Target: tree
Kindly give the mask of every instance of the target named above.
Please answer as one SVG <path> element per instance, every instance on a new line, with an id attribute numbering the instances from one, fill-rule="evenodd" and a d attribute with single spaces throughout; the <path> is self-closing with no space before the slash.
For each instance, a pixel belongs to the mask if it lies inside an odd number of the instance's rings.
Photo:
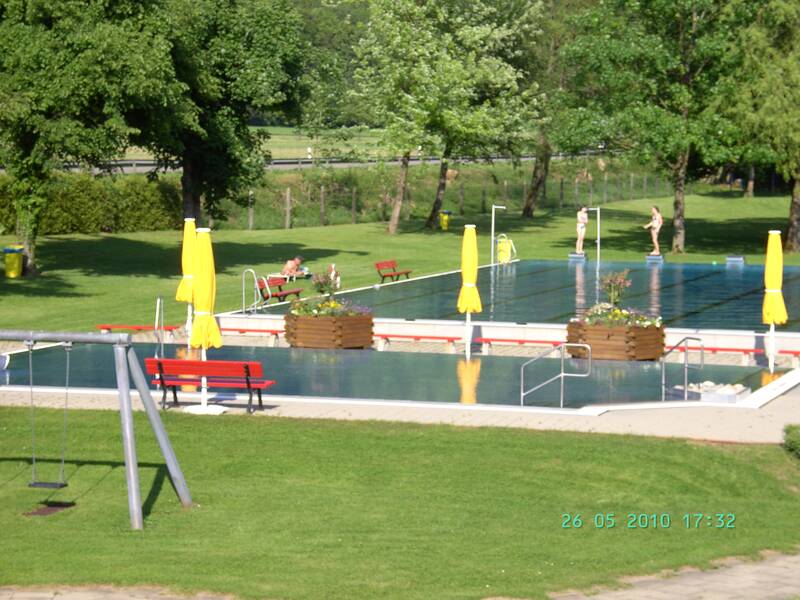
<path id="1" fill-rule="evenodd" d="M 534 217 L 537 199 L 541 197 L 546 185 L 554 146 L 560 144 L 559 135 L 568 131 L 563 118 L 562 107 L 563 87 L 570 78 L 570 65 L 564 58 L 563 48 L 572 41 L 576 32 L 569 17 L 594 4 L 596 0 L 543 0 L 541 30 L 537 36 L 528 36 L 524 39 L 519 61 L 520 68 L 526 73 L 525 83 L 538 98 L 539 118 L 536 123 L 532 123 L 534 159 L 531 175 L 531 184 L 527 192 L 521 215 L 524 219 Z M 511 150 L 518 156 L 526 149 L 519 148 Z"/>
<path id="2" fill-rule="evenodd" d="M 473 0 L 466 4 L 457 0 L 370 0 L 370 17 L 357 51 L 359 66 L 356 72 L 357 96 L 373 123 L 383 127 L 383 142 L 389 151 L 401 155 L 401 166 L 388 231 L 394 234 L 398 223 L 411 153 L 419 147 L 436 151 L 441 158 L 438 188 L 426 225 L 435 228 L 445 191 L 449 161 L 454 156 L 487 157 L 494 149 L 507 146 L 513 137 L 520 134 L 532 118 L 533 102 L 531 95 L 520 90 L 521 73 L 508 60 L 520 38 L 530 33 L 536 23 L 538 2 L 522 0 L 513 13 L 500 11 L 487 0 Z"/>
<path id="3" fill-rule="evenodd" d="M 94 166 L 123 151 L 133 131 L 124 116 L 131 106 L 158 105 L 180 91 L 168 68 L 170 47 L 159 33 L 159 22 L 153 15 L 159 5 L 150 1 L 121 0 L 111 3 L 101 0 L 64 0 L 57 2 L 0 0 L 0 159 L 13 178 L 13 199 L 18 218 L 18 234 L 23 242 L 28 274 L 37 274 L 36 245 L 40 215 L 46 204 L 46 192 L 53 170 L 60 169 L 66 160 Z"/>
<path id="4" fill-rule="evenodd" d="M 729 153 L 718 133 L 729 126 L 720 114 L 711 109 L 715 86 L 726 73 L 726 53 L 739 25 L 741 15 L 728 11 L 729 0 L 606 0 L 576 20 L 578 35 L 565 51 L 576 72 L 570 82 L 571 118 L 578 139 L 633 152 L 643 161 L 651 160 L 670 176 L 674 189 L 674 203 L 672 252 L 683 252 L 685 245 L 685 187 L 690 159 L 693 153 L 709 163 L 718 163 Z"/>
<path id="5" fill-rule="evenodd" d="M 767 0 L 756 4 L 738 1 L 734 3 L 732 10 L 755 13 L 748 26 L 741 29 L 738 36 L 731 44 L 731 63 L 737 69 L 719 85 L 719 104 L 740 127 L 743 135 L 770 148 L 776 168 L 792 185 L 792 197 L 785 246 L 787 251 L 800 251 L 800 105 L 797 100 L 800 87 L 800 2 L 784 0 Z"/>
<path id="6" fill-rule="evenodd" d="M 248 121 L 253 111 L 264 112 L 292 109 L 296 104 L 303 55 L 299 17 L 287 0 L 169 0 L 165 14 L 166 33 L 172 46 L 171 68 L 185 91 L 162 110 L 131 111 L 127 116 L 139 133 L 133 138 L 135 143 L 152 151 L 164 164 L 178 164 L 182 169 L 183 210 L 186 217 L 201 218 L 203 208 L 213 216 L 221 199 L 249 184 L 262 174 L 268 154 L 265 148 L 266 132 L 248 127 Z"/>

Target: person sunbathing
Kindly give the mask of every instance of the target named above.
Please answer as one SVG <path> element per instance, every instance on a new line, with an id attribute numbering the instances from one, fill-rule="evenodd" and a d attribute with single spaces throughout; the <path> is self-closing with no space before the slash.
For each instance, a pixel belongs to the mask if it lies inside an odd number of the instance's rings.
<path id="1" fill-rule="evenodd" d="M 308 271 L 306 268 L 301 266 L 304 260 L 302 256 L 299 255 L 287 261 L 281 271 L 282 276 L 298 278 L 296 277 L 307 277 Z"/>

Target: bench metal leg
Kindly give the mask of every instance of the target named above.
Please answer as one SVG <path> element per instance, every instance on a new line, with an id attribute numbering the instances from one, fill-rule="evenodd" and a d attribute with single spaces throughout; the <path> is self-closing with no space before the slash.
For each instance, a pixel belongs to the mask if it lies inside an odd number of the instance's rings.
<path id="1" fill-rule="evenodd" d="M 175 406 L 179 406 L 179 403 L 177 393 L 177 386 L 173 386 L 172 388 L 173 398 L 173 405 Z"/>
<path id="2" fill-rule="evenodd" d="M 248 398 L 247 412 L 248 414 L 252 414 L 253 413 L 253 409 L 252 405 L 253 401 L 253 393 L 251 388 L 248 388 L 249 397 Z"/>
<path id="3" fill-rule="evenodd" d="M 262 393 L 261 389 L 259 388 L 257 391 L 259 407 L 260 410 L 263 410 Z"/>

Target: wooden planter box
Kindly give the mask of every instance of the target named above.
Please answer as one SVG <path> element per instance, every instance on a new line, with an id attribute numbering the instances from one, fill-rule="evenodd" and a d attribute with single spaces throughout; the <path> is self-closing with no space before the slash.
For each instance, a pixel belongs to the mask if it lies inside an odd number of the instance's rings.
<path id="1" fill-rule="evenodd" d="M 664 352 L 664 327 L 611 327 L 600 325 L 589 325 L 577 322 L 572 322 L 567 325 L 567 342 L 588 344 L 592 349 L 593 359 L 615 360 L 659 360 Z M 587 352 L 582 349 L 568 347 L 568 351 L 574 358 L 586 358 Z"/>
<path id="2" fill-rule="evenodd" d="M 292 347 L 313 348 L 371 348 L 373 341 L 373 320 L 372 315 L 363 315 L 336 317 L 317 317 L 304 315 L 300 316 L 288 314 L 285 317 L 285 336 L 287 341 Z"/>

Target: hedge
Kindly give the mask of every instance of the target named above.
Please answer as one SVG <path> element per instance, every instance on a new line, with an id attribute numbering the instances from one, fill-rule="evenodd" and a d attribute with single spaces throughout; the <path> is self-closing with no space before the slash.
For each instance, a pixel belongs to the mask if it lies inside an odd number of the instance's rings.
<path id="1" fill-rule="evenodd" d="M 787 425 L 784 430 L 784 447 L 798 458 L 800 458 L 800 425 Z"/>
<path id="2" fill-rule="evenodd" d="M 179 177 L 170 175 L 151 182 L 145 175 L 101 176 L 62 173 L 56 175 L 48 189 L 48 202 L 40 220 L 40 235 L 76 233 L 120 232 L 173 229 L 180 227 L 182 220 L 182 209 Z M 10 178 L 3 174 L 0 178 L 0 227 L 11 233 L 15 230 L 16 215 L 10 193 Z"/>

